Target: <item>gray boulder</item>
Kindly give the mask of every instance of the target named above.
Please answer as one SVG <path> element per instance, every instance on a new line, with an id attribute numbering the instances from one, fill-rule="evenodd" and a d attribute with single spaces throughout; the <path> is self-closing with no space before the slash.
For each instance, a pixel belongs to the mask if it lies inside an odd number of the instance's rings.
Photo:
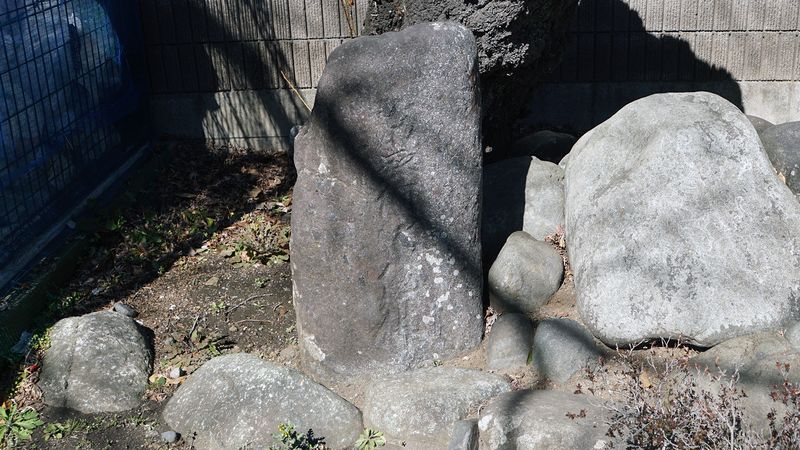
<path id="1" fill-rule="evenodd" d="M 129 317 L 112 311 L 101 311 L 82 316 L 63 319 L 56 323 L 50 331 L 51 344 L 45 355 L 39 384 L 46 404 L 55 407 L 66 407 L 85 413 L 114 412 L 129 410 L 139 406 L 147 389 L 148 378 L 152 369 L 153 353 L 146 330 Z"/>
<path id="2" fill-rule="evenodd" d="M 475 41 L 468 29 L 453 23 L 426 23 L 382 36 L 361 38 L 345 42 L 331 53 L 318 87 L 313 113 L 296 138 L 295 163 L 299 174 L 294 190 L 291 240 L 294 293 L 302 366 L 315 378 L 330 381 L 361 377 L 365 374 L 402 371 L 436 359 L 446 359 L 477 345 L 482 337 L 482 275 L 480 249 L 481 154 L 479 128 L 479 106 Z"/>
<path id="3" fill-rule="evenodd" d="M 703 353 L 689 360 L 689 365 L 703 371 L 707 369 L 713 374 L 725 373 L 728 378 L 738 372 L 739 379 L 737 387 L 747 395 L 741 399 L 745 418 L 750 427 L 758 431 L 767 431 L 769 422 L 767 416 L 773 409 L 777 412 L 776 419 L 780 425 L 787 408 L 782 402 L 772 400 L 771 394 L 783 385 L 783 375 L 777 363 L 789 365 L 788 379 L 795 384 L 800 377 L 800 357 L 788 341 L 773 331 L 740 337 L 726 341 Z M 720 395 L 720 382 L 712 383 L 707 376 L 691 371 L 696 377 L 694 384 L 697 390 L 704 390 Z"/>
<path id="4" fill-rule="evenodd" d="M 530 319 L 525 314 L 511 313 L 506 313 L 499 316 L 494 323 L 486 340 L 487 363 L 489 370 L 506 370 L 525 366 L 531 351 L 534 333 Z"/>
<path id="5" fill-rule="evenodd" d="M 532 361 L 536 368 L 549 379 L 559 383 L 564 383 L 576 372 L 597 362 L 599 357 L 603 355 L 602 350 L 597 346 L 591 333 L 581 324 L 571 319 L 561 318 L 563 319 L 547 319 L 540 322 L 537 326 L 532 348 Z"/>
<path id="6" fill-rule="evenodd" d="M 537 390 L 521 390 L 503 394 L 491 401 L 481 414 L 479 421 L 481 439 L 489 450 L 507 450 L 602 449 L 609 440 L 605 435 L 609 428 L 604 424 L 605 412 L 599 405 L 600 400 L 590 396 L 557 391 Z M 585 417 L 569 418 L 567 414 L 582 416 L 585 412 Z"/>
<path id="7" fill-rule="evenodd" d="M 795 195 L 800 195 L 800 122 L 789 122 L 771 127 L 760 134 L 766 152 L 772 164 L 779 175 L 784 179 L 786 184 Z"/>
<path id="8" fill-rule="evenodd" d="M 172 429 L 185 436 L 194 433 L 194 446 L 199 450 L 234 450 L 244 448 L 260 448 L 279 444 L 270 435 L 277 432 L 281 424 L 290 423 L 301 433 L 311 429 L 316 437 L 324 437 L 327 446 L 333 449 L 352 448 L 363 429 L 361 412 L 354 406 L 305 375 L 293 369 L 263 360 L 257 356 L 241 353 L 217 357 L 204 364 L 181 385 L 165 407 L 163 417 Z"/>
<path id="9" fill-rule="evenodd" d="M 530 102 L 531 95 L 559 62 L 568 42 L 568 32 L 577 4 L 577 0 L 538 0 L 534 2 L 522 0 L 377 0 L 370 3 L 362 34 L 378 34 L 402 29 L 418 23 L 448 20 L 458 22 L 470 29 L 477 39 L 480 70 L 482 103 L 486 112 L 483 126 L 485 143 L 496 148 L 509 144 L 510 129 Z"/>
<path id="10" fill-rule="evenodd" d="M 755 116 L 747 115 L 748 120 L 749 120 L 756 130 L 756 132 L 760 135 L 765 131 L 770 128 L 774 126 L 774 124 L 762 118 Z"/>
<path id="11" fill-rule="evenodd" d="M 785 338 L 795 350 L 796 352 L 800 353 L 800 321 L 789 326 L 786 330 L 784 336 Z"/>
<path id="12" fill-rule="evenodd" d="M 581 318 L 594 335 L 610 345 L 629 345 L 648 339 L 681 337 L 696 346 L 711 346 L 737 336 L 784 327 L 800 318 L 797 302 L 800 297 L 800 254 L 800 204 L 776 175 L 752 125 L 736 107 L 715 94 L 698 92 L 653 95 L 632 103 L 582 137 L 570 153 L 566 171 L 566 240 Z"/>
<path id="13" fill-rule="evenodd" d="M 543 130 L 522 138 L 511 144 L 509 152 L 511 157 L 532 156 L 544 161 L 558 163 L 565 155 L 569 153 L 572 147 L 577 141 L 575 137 L 569 134 L 556 132 L 547 130 Z"/>
<path id="14" fill-rule="evenodd" d="M 491 304 L 497 311 L 527 313 L 532 312 L 548 302 L 558 290 L 563 280 L 564 271 L 562 256 L 549 244 L 535 239 L 523 231 L 517 231 L 510 236 L 488 273 L 488 284 Z"/>
<path id="15" fill-rule="evenodd" d="M 482 238 L 484 261 L 493 261 L 511 234 L 516 231 L 525 231 L 538 240 L 542 240 L 564 225 L 564 205 L 565 197 L 563 181 L 564 177 L 563 169 L 550 162 L 541 161 L 534 157 L 519 157 L 487 165 L 484 169 L 484 196 L 481 234 Z"/>
<path id="16" fill-rule="evenodd" d="M 480 433 L 477 419 L 470 419 L 468 420 L 461 420 L 455 423 L 452 434 L 448 450 L 479 450 L 479 445 Z"/>
<path id="17" fill-rule="evenodd" d="M 429 442 L 436 445 L 447 446 L 450 442 L 454 424 L 465 416 L 471 408 L 490 398 L 510 390 L 510 383 L 500 375 L 453 367 L 434 367 L 389 376 L 373 381 L 367 388 L 365 394 L 364 415 L 365 425 L 382 431 L 394 437 L 420 442 Z"/>

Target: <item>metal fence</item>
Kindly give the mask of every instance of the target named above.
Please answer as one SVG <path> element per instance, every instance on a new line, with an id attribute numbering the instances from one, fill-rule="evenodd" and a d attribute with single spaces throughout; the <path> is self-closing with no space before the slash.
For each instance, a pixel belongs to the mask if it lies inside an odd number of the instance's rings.
<path id="1" fill-rule="evenodd" d="M 0 138 L 0 290 L 6 291 L 36 259 L 74 226 L 74 219 L 87 199 L 99 197 L 143 156 L 153 141 L 154 134 L 147 104 L 143 53 L 135 5 L 126 2 L 109 0 L 1 0 L 0 5 Z"/>

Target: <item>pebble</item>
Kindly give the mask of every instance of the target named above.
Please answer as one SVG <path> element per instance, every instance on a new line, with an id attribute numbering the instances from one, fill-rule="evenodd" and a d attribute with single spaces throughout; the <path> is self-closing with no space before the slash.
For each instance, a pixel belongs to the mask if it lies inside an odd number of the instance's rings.
<path id="1" fill-rule="evenodd" d="M 133 318 L 138 316 L 138 312 L 124 304 L 120 302 L 114 304 L 113 310 L 117 312 L 129 317 Z"/>
<path id="2" fill-rule="evenodd" d="M 179 435 L 174 431 L 168 431 L 161 434 L 162 438 L 169 443 L 174 443 L 178 441 Z"/>
<path id="3" fill-rule="evenodd" d="M 239 329 L 235 326 L 231 326 L 229 329 L 230 332 L 237 332 L 238 330 Z"/>
<path id="4" fill-rule="evenodd" d="M 184 371 L 179 367 L 175 367 L 170 371 L 169 376 L 171 378 L 177 378 L 181 377 L 184 373 Z"/>
<path id="5" fill-rule="evenodd" d="M 169 346 L 174 344 L 175 343 L 175 339 L 173 337 L 169 337 L 164 340 L 164 345 Z"/>

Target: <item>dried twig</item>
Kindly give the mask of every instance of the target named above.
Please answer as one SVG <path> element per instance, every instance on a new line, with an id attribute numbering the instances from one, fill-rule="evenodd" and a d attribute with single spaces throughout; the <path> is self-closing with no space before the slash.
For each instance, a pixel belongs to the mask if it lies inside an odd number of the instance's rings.
<path id="1" fill-rule="evenodd" d="M 197 323 L 201 315 L 202 314 L 198 314 L 190 331 L 189 334 L 190 337 L 195 330 L 197 325 Z"/>
<path id="2" fill-rule="evenodd" d="M 229 313 L 250 301 L 257 298 L 266 297 L 271 295 L 273 294 L 263 294 L 259 295 L 256 295 L 252 296 L 238 304 L 228 309 L 224 314 L 224 315 L 228 315 Z"/>
<path id="3" fill-rule="evenodd" d="M 284 74 L 282 70 L 280 72 L 284 79 L 290 86 L 291 88 L 296 94 L 300 99 L 303 104 L 305 105 L 309 112 L 311 112 L 311 109 L 297 90 Z"/>
<path id="4" fill-rule="evenodd" d="M 259 319 L 245 319 L 238 321 L 234 322 L 234 324 L 238 324 L 244 322 L 267 322 L 274 323 L 270 320 L 264 319 L 263 320 Z"/>

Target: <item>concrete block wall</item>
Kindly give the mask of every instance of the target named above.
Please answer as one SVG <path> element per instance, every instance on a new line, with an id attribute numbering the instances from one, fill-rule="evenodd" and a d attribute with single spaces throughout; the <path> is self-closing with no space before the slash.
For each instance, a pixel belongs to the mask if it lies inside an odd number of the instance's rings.
<path id="1" fill-rule="evenodd" d="M 530 100 L 530 114 L 523 122 L 547 127 L 562 126 L 588 130 L 631 101 L 656 92 L 707 90 L 723 95 L 746 112 L 777 123 L 800 120 L 800 0 L 581 0 L 572 28 L 573 41 L 560 66 Z M 281 70 L 309 106 L 313 106 L 315 88 L 328 54 L 339 44 L 359 32 L 367 10 L 367 0 L 138 0 L 141 12 L 154 118 L 160 134 L 207 140 L 211 142 L 271 150 L 286 150 L 290 128 L 309 116 L 306 107 L 281 74 Z"/>
<path id="2" fill-rule="evenodd" d="M 304 121 L 309 112 L 306 106 L 313 107 L 315 88 L 329 53 L 342 42 L 359 32 L 366 8 L 366 0 L 139 0 L 151 92 L 150 98 L 157 129 L 162 136 L 173 136 L 268 150 L 286 150 L 290 127 Z"/>
<path id="3" fill-rule="evenodd" d="M 759 116 L 774 123 L 800 120 L 800 3 L 796 0 L 582 0 L 573 23 L 573 41 L 561 64 L 534 97 L 530 105 L 531 114 L 523 121 L 530 124 L 569 126 L 586 130 L 602 122 L 630 101 L 658 92 L 705 90 L 720 94 L 741 108 L 745 113 Z"/>

